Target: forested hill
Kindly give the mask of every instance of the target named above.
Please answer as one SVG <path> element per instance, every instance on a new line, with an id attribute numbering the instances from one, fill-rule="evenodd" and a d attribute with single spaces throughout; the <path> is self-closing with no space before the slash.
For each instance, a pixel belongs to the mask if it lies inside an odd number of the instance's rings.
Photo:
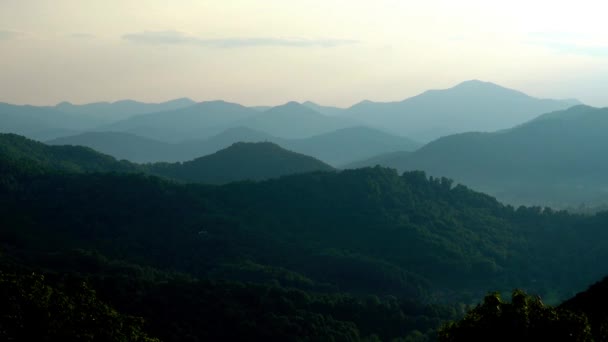
<path id="1" fill-rule="evenodd" d="M 14 232 L 17 241 L 24 236 L 75 248 L 90 248 L 131 260 L 148 260 L 152 266 L 191 272 L 214 269 L 218 260 L 248 260 L 291 270 L 319 281 L 354 291 L 421 295 L 431 289 L 465 289 L 482 292 L 493 287 L 525 287 L 546 291 L 560 278 L 558 293 L 570 294 L 606 273 L 608 269 L 592 261 L 605 257 L 603 243 L 605 215 L 586 217 L 535 208 L 514 209 L 504 206 L 491 197 L 452 184 L 448 179 L 428 179 L 423 173 L 415 172 L 398 175 L 393 169 L 374 168 L 339 172 L 320 172 L 291 176 L 259 183 L 240 183 L 217 187 L 181 186 L 140 175 L 47 175 L 17 184 L 9 183 L 9 188 L 21 201 L 6 201 L 3 227 L 21 227 Z M 24 222 L 16 216 L 20 213 L 28 216 Z M 37 232 L 30 236 L 27 229 L 33 229 Z M 10 177 L 10 169 L 2 177 Z"/>
<path id="2" fill-rule="evenodd" d="M 55 171 L 79 173 L 84 172 L 124 172 L 149 173 L 183 182 L 220 183 L 248 180 L 261 180 L 290 174 L 314 171 L 331 171 L 332 167 L 312 157 L 286 150 L 273 143 L 236 143 L 229 147 L 214 154 L 183 163 L 169 163 L 137 164 L 126 161 L 118 161 L 112 157 L 81 146 L 50 146 L 13 134 L 0 134 L 0 151 L 2 155 L 0 166 L 11 167 L 12 173 L 34 173 Z"/>
<path id="3" fill-rule="evenodd" d="M 608 202 L 608 161 L 600 157 L 608 144 L 608 108 L 603 109 L 586 106 L 576 106 L 567 110 L 550 113 L 511 129 L 490 133 L 465 133 L 444 137 L 430 143 L 410 154 L 393 156 L 388 158 L 372 160 L 384 166 L 396 168 L 401 171 L 410 170 L 423 170 L 432 175 L 448 177 L 495 196 L 510 203 L 538 203 L 555 207 L 571 206 L 593 202 L 600 204 Z"/>
<path id="4" fill-rule="evenodd" d="M 505 290 L 524 288 L 554 302 L 568 297 L 608 273 L 606 248 L 608 215 L 582 216 L 547 209 L 504 206 L 491 197 L 441 178 L 430 178 L 420 171 L 401 174 L 381 167 L 355 170 L 304 173 L 258 182 L 231 183 L 224 186 L 181 184 L 138 173 L 82 173 L 44 167 L 49 161 L 43 158 L 9 158 L 1 156 L 4 167 L 0 169 L 0 267 L 12 263 L 20 274 L 45 273 L 51 288 L 62 288 L 66 278 L 83 279 L 99 292 L 100 300 L 127 315 L 142 316 L 146 319 L 145 332 L 168 341 L 216 339 L 268 339 L 268 330 L 289 341 L 303 335 L 354 341 L 375 336 L 387 342 L 395 338 L 431 337 L 442 320 L 455 318 L 454 307 L 429 307 L 429 303 L 473 303 L 490 289 Z"/>
<path id="5" fill-rule="evenodd" d="M 34 173 L 54 171 L 73 172 L 125 172 L 136 171 L 137 167 L 129 162 L 117 161 L 113 157 L 102 154 L 86 147 L 78 146 L 49 146 L 26 138 L 15 134 L 0 134 L 0 165 L 4 168 L 10 168 L 12 173 L 23 172 Z"/>
<path id="6" fill-rule="evenodd" d="M 188 182 L 198 182 L 212 184 L 225 183 L 243 180 L 261 180 L 291 174 L 315 171 L 331 171 L 332 167 L 312 157 L 286 150 L 273 143 L 263 142 L 259 143 L 236 143 L 227 148 L 210 155 L 181 163 L 160 163 L 150 164 L 146 169 L 153 174 Z"/>

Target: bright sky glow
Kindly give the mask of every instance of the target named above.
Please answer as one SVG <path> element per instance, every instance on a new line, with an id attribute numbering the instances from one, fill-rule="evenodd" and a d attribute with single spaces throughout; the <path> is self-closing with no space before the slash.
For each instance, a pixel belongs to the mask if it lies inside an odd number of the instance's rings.
<path id="1" fill-rule="evenodd" d="M 431 88 L 446 88 L 465 80 L 480 79 L 520 90 L 537 97 L 575 98 L 594 106 L 608 106 L 608 26 L 605 19 L 608 3 L 601 1 L 489 1 L 319 0 L 1 0 L 0 8 L 0 101 L 15 103 L 52 104 L 65 100 L 78 103 L 129 98 L 157 102 L 179 97 L 189 97 L 198 101 L 220 99 L 251 105 L 272 105 L 294 100 L 309 100 L 329 105 L 347 106 L 364 99 L 379 101 L 400 100 Z"/>

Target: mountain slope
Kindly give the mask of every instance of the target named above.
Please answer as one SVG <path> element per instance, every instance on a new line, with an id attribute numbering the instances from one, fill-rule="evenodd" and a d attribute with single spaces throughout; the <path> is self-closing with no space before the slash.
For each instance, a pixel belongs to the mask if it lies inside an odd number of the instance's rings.
<path id="1" fill-rule="evenodd" d="M 211 101 L 196 104 L 185 108 L 169 111 L 140 115 L 99 128 L 98 130 L 126 132 L 153 139 L 171 142 L 177 142 L 192 139 L 203 139 L 219 133 L 229 127 L 235 122 L 259 114 L 257 111 L 237 104 L 220 101 Z"/>
<path id="2" fill-rule="evenodd" d="M 148 168 L 151 173 L 188 182 L 197 182 L 217 184 L 243 180 L 260 180 L 277 177 L 289 174 L 333 170 L 330 166 L 308 156 L 285 150 L 273 143 L 235 143 L 229 147 L 216 153 L 187 162 L 174 164 L 162 163 L 153 164 Z"/>
<path id="3" fill-rule="evenodd" d="M 381 127 L 397 134 L 407 136 L 415 140 L 425 142 L 444 136 L 457 133 L 476 131 L 488 132 L 508 128 L 532 119 L 541 114 L 553 111 L 565 109 L 579 103 L 572 100 L 554 100 L 534 98 L 520 92 L 502 87 L 492 83 L 474 80 L 465 82 L 448 89 L 440 90 L 430 90 L 418 95 L 399 102 L 377 103 L 365 101 L 353 106 L 345 111 L 344 116 Z"/>
<path id="4" fill-rule="evenodd" d="M 136 166 L 127 162 L 120 162 L 109 156 L 97 152 L 89 148 L 80 146 L 50 146 L 13 134 L 0 134 L 0 168 L 7 170 L 12 170 L 13 173 L 37 174 L 51 171 L 74 172 L 133 172 L 138 171 Z"/>
<path id="5" fill-rule="evenodd" d="M 46 140 L 67 134 L 73 134 L 79 131 L 92 128 L 100 124 L 102 122 L 94 118 L 61 112 L 53 108 L 29 106 L 25 105 L 23 106 L 0 103 L 0 133 L 13 133 L 23 135 L 36 140 Z"/>
<path id="6" fill-rule="evenodd" d="M 356 161 L 346 164 L 341 168 L 348 169 L 355 169 L 368 167 L 381 166 L 393 166 L 396 160 L 400 160 L 408 157 L 412 152 L 404 151 L 397 151 L 384 154 L 377 155 L 370 158 Z"/>
<path id="7" fill-rule="evenodd" d="M 343 118 L 326 116 L 296 102 L 290 102 L 281 106 L 274 107 L 256 116 L 238 122 L 238 126 L 244 126 L 256 130 L 265 132 L 271 135 L 283 138 L 304 138 L 319 134 L 326 133 L 339 129 L 357 125 L 355 121 Z"/>
<path id="8" fill-rule="evenodd" d="M 585 291 L 578 293 L 577 295 L 561 304 L 560 308 L 579 313 L 583 313 L 587 315 L 596 341 L 605 341 L 608 337 L 608 331 L 605 329 L 608 328 L 608 278 L 605 278 L 592 285 Z"/>
<path id="9" fill-rule="evenodd" d="M 382 165 L 396 168 L 400 170 L 424 170 L 433 175 L 444 175 L 514 203 L 539 203 L 555 205 L 577 205 L 583 202 L 604 201 L 608 198 L 608 162 L 602 156 L 608 145 L 608 108 L 601 109 L 585 106 L 576 106 L 566 110 L 548 114 L 525 124 L 506 130 L 493 133 L 464 133 L 441 138 L 404 157 L 398 157 L 383 161 Z"/>
<path id="10" fill-rule="evenodd" d="M 75 105 L 68 102 L 62 102 L 53 107 L 62 112 L 82 115 L 95 118 L 107 123 L 114 121 L 122 120 L 134 115 L 175 110 L 194 105 L 195 102 L 187 98 L 182 98 L 159 103 L 145 103 L 132 100 L 124 100 L 113 102 L 101 102 L 78 105 Z"/>
<path id="11" fill-rule="evenodd" d="M 122 132 L 89 132 L 77 135 L 55 139 L 46 143 L 53 145 L 79 145 L 86 146 L 119 159 L 126 159 L 130 161 L 143 163 L 152 162 L 168 162 L 185 161 L 216 152 L 238 142 L 272 142 L 296 152 L 312 156 L 332 165 L 338 165 L 373 156 L 382 153 L 400 150 L 414 150 L 419 145 L 407 138 L 391 135 L 387 133 L 366 127 L 355 127 L 342 129 L 332 132 L 303 139 L 284 139 L 245 127 L 233 127 L 205 140 L 190 140 L 178 143 L 167 143 Z"/>
<path id="12" fill-rule="evenodd" d="M 314 136 L 306 139 L 293 140 L 286 142 L 284 146 L 301 153 L 314 156 L 333 165 L 340 165 L 383 153 L 405 150 L 406 151 L 412 151 L 419 147 L 419 144 L 407 138 L 396 136 L 368 127 L 357 126 L 337 130 L 332 132 Z"/>
<path id="13" fill-rule="evenodd" d="M 46 141 L 49 145 L 75 145 L 86 146 L 119 159 L 125 159 L 136 163 L 169 162 L 186 161 L 216 152 L 238 142 L 256 142 L 271 141 L 281 144 L 284 140 L 244 127 L 235 127 L 222 132 L 205 140 L 189 140 L 178 143 L 170 143 L 138 136 L 132 133 L 118 132 L 86 132 L 78 135 L 68 136 Z"/>
<path id="14" fill-rule="evenodd" d="M 176 145 L 138 136 L 133 134 L 121 132 L 86 132 L 78 135 L 62 137 L 45 142 L 50 145 L 68 145 L 85 146 L 112 156 L 118 159 L 125 159 L 132 162 L 141 163 L 161 161 L 178 161 L 191 159 L 199 155 L 192 155 L 180 148 Z"/>
<path id="15" fill-rule="evenodd" d="M 309 101 L 307 101 L 302 103 L 302 105 L 314 110 L 319 113 L 330 116 L 334 116 L 341 115 L 344 113 L 345 109 L 336 107 L 328 106 L 323 106 L 316 103 Z"/>

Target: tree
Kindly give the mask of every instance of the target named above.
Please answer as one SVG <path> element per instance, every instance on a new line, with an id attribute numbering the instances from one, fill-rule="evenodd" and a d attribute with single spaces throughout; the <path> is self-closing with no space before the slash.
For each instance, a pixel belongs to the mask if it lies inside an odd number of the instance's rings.
<path id="1" fill-rule="evenodd" d="M 511 303 L 503 302 L 499 293 L 488 294 L 480 305 L 469 311 L 461 321 L 448 323 L 441 328 L 439 334 L 439 340 L 443 342 L 472 341 L 472 340 L 491 341 L 592 341 L 591 328 L 585 315 L 546 306 L 538 296 L 533 297 L 520 290 L 514 290 Z"/>

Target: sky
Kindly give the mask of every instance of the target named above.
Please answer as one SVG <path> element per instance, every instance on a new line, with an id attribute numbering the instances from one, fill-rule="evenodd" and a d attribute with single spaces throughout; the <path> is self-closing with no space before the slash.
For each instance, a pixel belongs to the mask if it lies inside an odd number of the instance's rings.
<path id="1" fill-rule="evenodd" d="M 418 0 L 133 0 L 0 0 L 0 101 L 21 104 L 49 105 L 64 101 L 79 103 L 128 99 L 155 102 L 184 97 L 199 101 L 220 99 L 250 105 L 276 105 L 291 101 L 311 100 L 322 104 L 346 107 L 365 99 L 376 101 L 398 101 L 430 89 L 443 89 L 471 79 L 493 82 L 537 97 L 556 98 L 576 98 L 592 106 L 608 106 L 608 26 L 605 21 L 608 5 L 605 1 L 564 1 Z"/>

